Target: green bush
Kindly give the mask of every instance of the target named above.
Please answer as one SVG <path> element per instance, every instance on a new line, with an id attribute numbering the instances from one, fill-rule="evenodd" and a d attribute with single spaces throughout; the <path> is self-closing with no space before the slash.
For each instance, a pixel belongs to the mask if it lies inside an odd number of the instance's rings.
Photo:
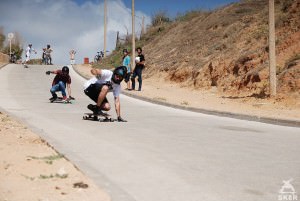
<path id="1" fill-rule="evenodd" d="M 21 59 L 22 54 L 23 50 L 19 45 L 13 44 L 12 43 L 11 50 L 11 51 L 15 53 L 16 57 L 17 60 Z M 3 53 L 4 53 L 9 55 L 10 51 L 10 48 L 8 44 L 5 48 L 4 46 Z"/>

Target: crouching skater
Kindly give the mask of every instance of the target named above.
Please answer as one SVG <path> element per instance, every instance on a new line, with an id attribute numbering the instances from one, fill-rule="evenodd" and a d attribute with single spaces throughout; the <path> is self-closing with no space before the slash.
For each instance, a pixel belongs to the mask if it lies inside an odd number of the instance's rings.
<path id="1" fill-rule="evenodd" d="M 47 75 L 53 74 L 57 74 L 56 75 L 53 80 L 51 89 L 50 90 L 52 96 L 49 100 L 52 102 L 54 102 L 58 97 L 56 93 L 60 91 L 61 92 L 63 97 L 62 96 L 63 101 L 71 100 L 75 100 L 74 99 L 71 95 L 71 86 L 70 88 L 71 82 L 71 78 L 69 74 L 69 69 L 67 66 L 63 66 L 61 70 L 49 71 L 46 72 Z M 67 98 L 66 89 L 66 87 L 69 95 L 69 98 Z"/>
<path id="2" fill-rule="evenodd" d="M 127 68 L 124 66 L 120 66 L 116 68 L 115 67 L 114 71 L 102 69 L 92 69 L 91 72 L 94 76 L 94 77 L 87 81 L 84 85 L 84 93 L 94 101 L 97 105 L 90 104 L 86 107 L 92 111 L 94 115 L 101 115 L 106 116 L 102 111 L 110 111 L 111 107 L 106 97 L 108 92 L 113 92 L 115 107 L 116 112 L 117 116 L 117 120 L 121 122 L 126 122 L 126 120 L 122 119 L 120 113 L 120 100 L 119 96 L 121 91 L 121 86 L 120 84 L 126 76 L 127 72 Z"/>

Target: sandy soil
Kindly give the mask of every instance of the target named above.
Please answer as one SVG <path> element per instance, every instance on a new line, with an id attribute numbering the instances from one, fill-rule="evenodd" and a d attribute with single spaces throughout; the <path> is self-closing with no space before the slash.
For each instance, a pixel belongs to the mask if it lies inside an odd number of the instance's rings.
<path id="1" fill-rule="evenodd" d="M 72 201 L 109 201 L 110 197 L 105 192 L 100 189 L 71 163 L 53 149 L 37 135 L 32 132 L 23 125 L 5 114 L 0 113 L 0 196 L 0 201 Z"/>
<path id="2" fill-rule="evenodd" d="M 94 201 L 107 201 L 111 198 L 90 179 L 79 170 L 69 161 L 59 154 L 37 135 L 21 124 L 7 115 L 0 112 L 0 201 L 22 201 L 26 200 L 35 201 Z M 286 119 L 300 121 L 300 101 L 298 97 L 292 98 L 288 98 L 281 96 L 276 98 L 262 99 L 258 99 L 251 97 L 226 97 L 214 89 L 206 91 L 197 91 L 181 87 L 177 84 L 165 82 L 162 75 L 144 79 L 142 91 L 127 91 L 125 83 L 123 84 L 123 88 L 126 93 L 133 95 L 147 98 L 150 100 L 186 107 L 199 108 L 210 110 L 232 112 L 232 113 L 253 115 L 259 117 L 269 117 L 279 119 Z M 79 65 L 74 67 L 85 77 L 91 77 L 90 72 L 90 66 Z"/>

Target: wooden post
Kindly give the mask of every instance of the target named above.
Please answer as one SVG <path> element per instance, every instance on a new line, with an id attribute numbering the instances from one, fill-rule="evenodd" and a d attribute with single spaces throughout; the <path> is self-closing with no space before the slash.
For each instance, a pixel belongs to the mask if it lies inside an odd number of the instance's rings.
<path id="1" fill-rule="evenodd" d="M 104 54 L 104 57 L 106 57 L 106 39 L 107 25 L 107 5 L 106 0 L 104 0 L 104 46 L 103 50 Z"/>
<path id="2" fill-rule="evenodd" d="M 141 29 L 142 27 L 141 32 L 141 38 L 145 33 L 144 22 L 144 18 L 145 18 L 143 15 L 142 20 L 142 25 Z"/>
<path id="3" fill-rule="evenodd" d="M 135 65 L 135 18 L 134 14 L 135 16 L 134 11 L 134 0 L 132 0 L 132 69 L 134 69 Z"/>
<path id="4" fill-rule="evenodd" d="M 269 69 L 270 95 L 272 96 L 276 96 L 276 61 L 275 42 L 275 24 L 274 4 L 274 0 L 269 0 Z"/>
<path id="5" fill-rule="evenodd" d="M 116 49 L 118 49 L 119 45 L 119 31 L 117 31 L 116 45 Z"/>

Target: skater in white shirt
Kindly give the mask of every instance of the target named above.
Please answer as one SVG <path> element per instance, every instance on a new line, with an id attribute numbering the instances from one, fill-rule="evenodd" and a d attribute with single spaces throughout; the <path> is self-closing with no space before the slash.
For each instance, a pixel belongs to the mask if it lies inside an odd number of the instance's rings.
<path id="1" fill-rule="evenodd" d="M 27 68 L 28 68 L 27 64 L 30 60 L 31 52 L 33 51 L 36 55 L 37 53 L 37 51 L 36 50 L 32 48 L 32 44 L 29 44 L 27 48 L 26 49 L 26 55 L 25 53 L 26 58 L 24 62 L 23 63 L 24 67 Z"/>

